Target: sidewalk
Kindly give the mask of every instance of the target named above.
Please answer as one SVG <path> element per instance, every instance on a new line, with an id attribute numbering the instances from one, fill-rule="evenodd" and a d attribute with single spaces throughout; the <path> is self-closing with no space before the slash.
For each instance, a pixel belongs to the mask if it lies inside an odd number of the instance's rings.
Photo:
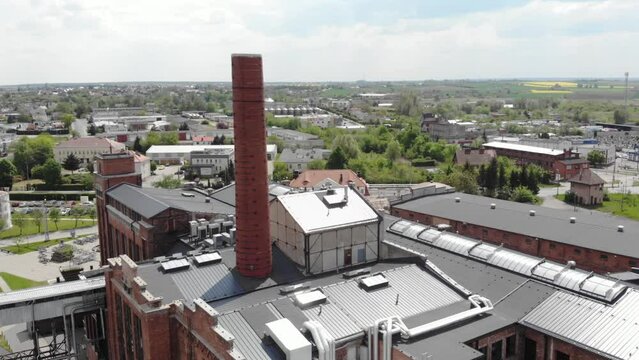
<path id="1" fill-rule="evenodd" d="M 98 234 L 98 229 L 97 225 L 94 226 L 75 229 L 76 237 L 80 235 Z M 70 237 L 70 232 L 74 229 L 69 229 L 71 230 L 66 230 L 53 232 L 49 232 L 49 239 L 54 240 L 62 238 L 66 238 Z M 44 241 L 46 236 L 43 234 L 37 234 L 24 237 L 23 244 Z M 15 240 L 13 238 L 9 239 L 0 240 L 0 247 L 5 246 L 15 245 Z"/>
<path id="2" fill-rule="evenodd" d="M 12 291 L 10 287 L 8 285 L 1 276 L 0 278 L 0 290 L 2 290 L 2 292 L 8 292 Z"/>

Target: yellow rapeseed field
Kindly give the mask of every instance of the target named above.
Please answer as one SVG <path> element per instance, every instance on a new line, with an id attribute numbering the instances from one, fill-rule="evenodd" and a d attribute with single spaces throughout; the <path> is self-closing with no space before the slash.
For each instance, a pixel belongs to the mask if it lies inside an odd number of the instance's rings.
<path id="1" fill-rule="evenodd" d="M 533 89 L 529 92 L 536 94 L 571 94 L 572 92 L 573 91 L 567 90 L 545 90 Z"/>
<path id="2" fill-rule="evenodd" d="M 525 86 L 532 87 L 551 88 L 555 86 L 557 86 L 569 88 L 575 88 L 579 85 L 578 84 L 573 82 L 551 81 L 540 81 L 536 82 L 527 82 L 523 84 Z"/>

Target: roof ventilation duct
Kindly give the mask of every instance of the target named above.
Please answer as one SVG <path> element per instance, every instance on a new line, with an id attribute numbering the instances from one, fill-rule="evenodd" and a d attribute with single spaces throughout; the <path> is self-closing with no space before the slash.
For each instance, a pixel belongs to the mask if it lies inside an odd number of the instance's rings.
<path id="1" fill-rule="evenodd" d="M 576 217 L 570 217 L 570 223 L 574 224 L 575 222 L 576 224 Z"/>
<path id="2" fill-rule="evenodd" d="M 366 277 L 359 280 L 359 285 L 366 290 L 369 291 L 388 286 L 389 282 L 387 278 L 381 274 L 377 274 L 370 276 Z"/>
<path id="3" fill-rule="evenodd" d="M 461 198 L 459 197 L 455 197 L 455 203 L 460 203 L 461 202 Z"/>
<path id="4" fill-rule="evenodd" d="M 496 204 L 495 203 L 491 203 L 490 206 L 491 209 L 495 209 L 496 208 Z"/>
<path id="5" fill-rule="evenodd" d="M 536 215 L 536 211 L 534 210 L 530 210 L 529 212 L 529 216 L 534 216 Z"/>
<path id="6" fill-rule="evenodd" d="M 622 225 L 618 225 L 617 230 L 619 232 L 624 232 L 624 226 Z"/>

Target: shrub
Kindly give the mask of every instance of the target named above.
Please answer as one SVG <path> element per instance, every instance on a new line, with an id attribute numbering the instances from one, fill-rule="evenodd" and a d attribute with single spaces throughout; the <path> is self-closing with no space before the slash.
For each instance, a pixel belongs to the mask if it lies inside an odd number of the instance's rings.
<path id="1" fill-rule="evenodd" d="M 63 262 L 70 261 L 73 257 L 73 247 L 70 245 L 66 244 L 62 244 L 53 249 L 53 253 L 51 257 L 51 261 L 56 262 Z"/>
<path id="2" fill-rule="evenodd" d="M 532 203 L 535 201 L 535 197 L 533 193 L 528 188 L 521 186 L 519 186 L 512 192 L 511 199 L 513 201 L 524 203 Z"/>
<path id="3" fill-rule="evenodd" d="M 424 167 L 435 166 L 436 164 L 435 160 L 428 158 L 416 158 L 418 159 L 414 159 L 411 161 L 411 165 L 415 167 Z"/>

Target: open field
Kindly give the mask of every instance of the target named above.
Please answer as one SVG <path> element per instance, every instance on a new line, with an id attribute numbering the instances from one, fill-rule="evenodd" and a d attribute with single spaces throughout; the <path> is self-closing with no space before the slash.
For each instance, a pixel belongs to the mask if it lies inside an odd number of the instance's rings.
<path id="1" fill-rule="evenodd" d="M 16 237 L 36 234 L 44 232 L 44 226 L 41 226 L 39 233 L 38 231 L 38 227 L 30 221 L 28 219 L 22 229 L 22 234 L 20 234 L 20 228 L 15 225 L 12 228 L 0 231 L 0 239 L 4 239 Z M 70 230 L 76 228 L 74 219 L 61 219 L 56 226 L 51 220 L 48 220 L 48 227 L 50 232 L 61 230 Z M 78 220 L 77 228 L 89 227 L 95 225 L 94 220 Z"/>
<path id="2" fill-rule="evenodd" d="M 67 242 L 88 236 L 86 235 L 82 236 L 78 236 L 74 238 L 70 237 L 52 240 L 47 241 L 43 241 L 28 243 L 17 245 L 13 245 L 2 247 L 1 249 L 12 253 L 18 255 L 27 253 L 35 251 L 42 247 L 47 247 L 57 245 L 63 242 Z"/>
<path id="3" fill-rule="evenodd" d="M 26 191 L 27 189 L 27 185 L 35 185 L 44 184 L 44 181 L 40 179 L 33 179 L 29 180 L 24 180 L 13 184 L 12 190 L 15 191 Z"/>
<path id="4" fill-rule="evenodd" d="M 543 90 L 533 89 L 529 91 L 534 94 L 572 94 L 573 92 L 574 91 L 566 90 Z"/>
<path id="5" fill-rule="evenodd" d="M 578 87 L 578 84 L 574 82 L 551 81 L 536 81 L 534 82 L 526 82 L 525 81 L 524 86 L 535 87 L 547 88 L 558 87 L 574 87 L 574 88 Z"/>
<path id="6" fill-rule="evenodd" d="M 47 284 L 45 282 L 35 281 L 5 272 L 0 272 L 0 276 L 9 286 L 13 290 L 19 290 Z"/>

